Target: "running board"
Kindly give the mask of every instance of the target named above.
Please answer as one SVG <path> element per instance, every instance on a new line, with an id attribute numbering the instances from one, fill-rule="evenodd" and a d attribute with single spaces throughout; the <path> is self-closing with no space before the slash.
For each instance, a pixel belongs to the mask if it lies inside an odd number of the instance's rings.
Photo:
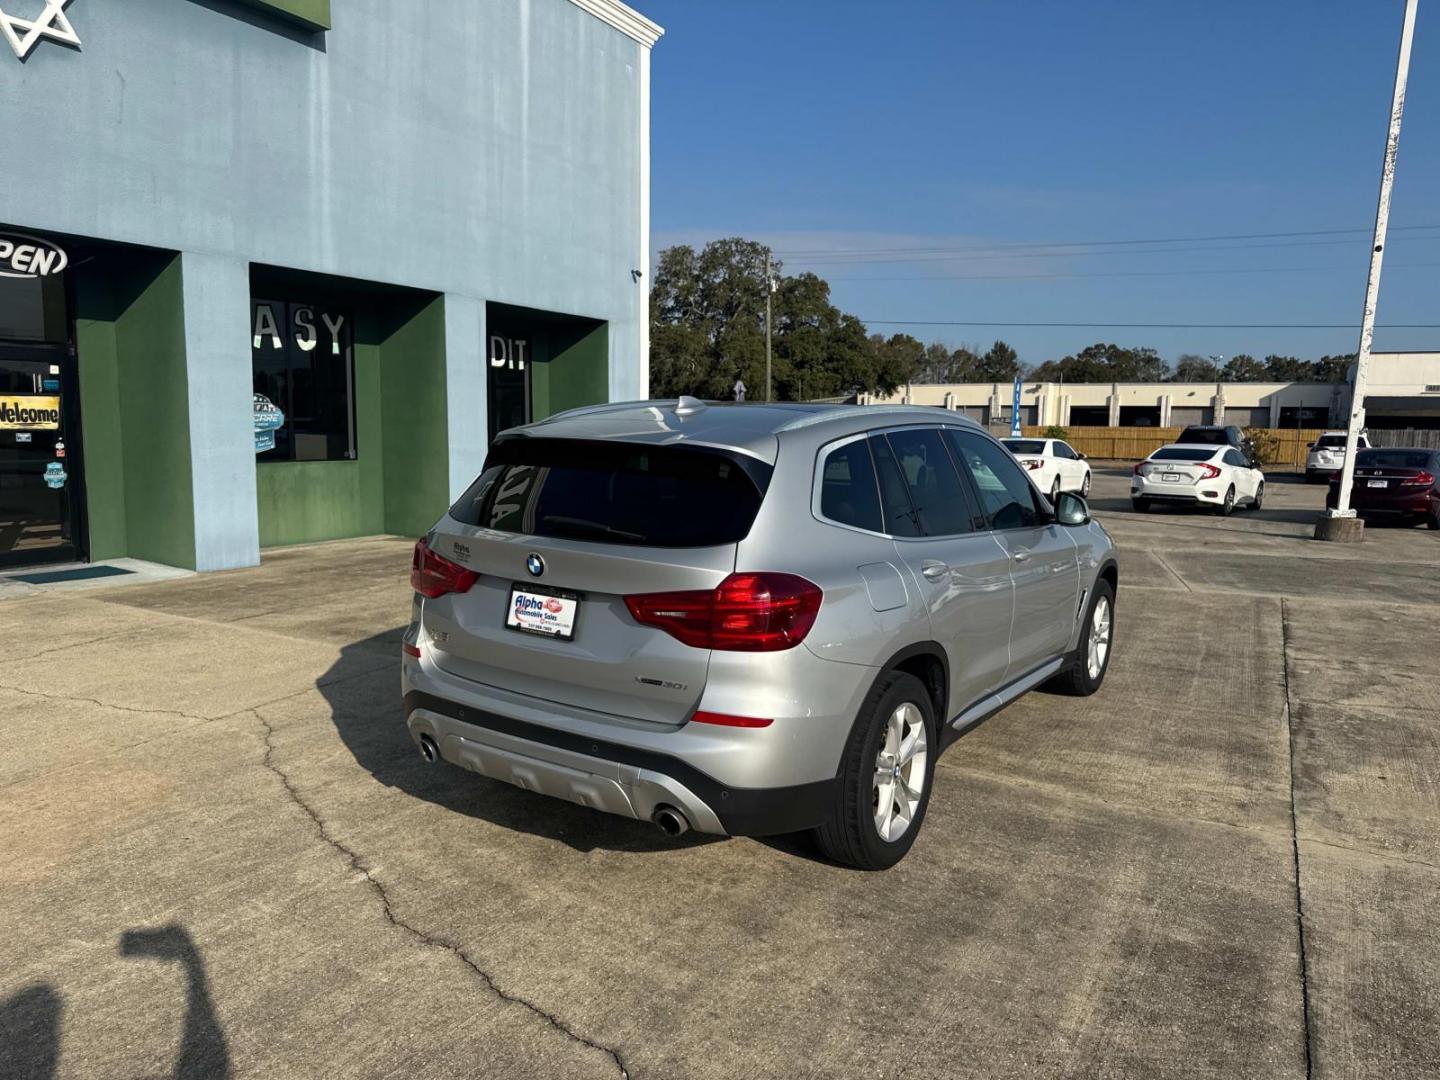
<path id="1" fill-rule="evenodd" d="M 1066 660 L 1062 657 L 1049 662 L 1008 685 L 996 693 L 980 700 L 951 721 L 949 726 L 956 732 L 962 731 L 1000 710 L 1027 692 L 1048 680 L 1061 670 Z"/>

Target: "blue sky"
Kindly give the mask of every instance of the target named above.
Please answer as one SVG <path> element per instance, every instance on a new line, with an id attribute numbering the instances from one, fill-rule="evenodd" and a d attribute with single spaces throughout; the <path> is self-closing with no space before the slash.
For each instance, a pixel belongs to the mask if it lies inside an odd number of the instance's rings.
<path id="1" fill-rule="evenodd" d="M 653 56 L 653 226 L 655 247 L 736 234 L 767 241 L 791 270 L 812 269 L 832 282 L 835 301 L 880 329 L 955 344 L 1007 339 L 1033 364 L 1100 340 L 1157 347 L 1163 355 L 1289 352 L 1308 357 L 1355 348 L 1403 2 L 1399 0 L 1148 0 L 901 0 L 889 4 L 851 0 L 636 0 L 636 6 L 667 28 Z M 1421 5 L 1379 321 L 1440 324 L 1440 16 Z M 1343 323 L 1342 330 L 1115 329 L 897 326 L 881 319 L 1039 322 Z M 1360 229 L 1344 235 L 1059 249 L 1044 245 Z M 1440 348 L 1440 330 L 1380 330 L 1376 348 Z"/>

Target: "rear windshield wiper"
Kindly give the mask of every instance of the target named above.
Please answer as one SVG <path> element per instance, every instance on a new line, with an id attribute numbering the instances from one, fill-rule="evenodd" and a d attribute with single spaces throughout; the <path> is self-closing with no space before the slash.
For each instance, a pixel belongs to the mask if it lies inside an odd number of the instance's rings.
<path id="1" fill-rule="evenodd" d="M 556 526 L 562 529 L 574 530 L 591 535 L 596 535 L 641 542 L 647 539 L 645 535 L 617 529 L 604 523 L 582 518 L 559 515 L 545 515 L 541 520 L 545 526 Z"/>

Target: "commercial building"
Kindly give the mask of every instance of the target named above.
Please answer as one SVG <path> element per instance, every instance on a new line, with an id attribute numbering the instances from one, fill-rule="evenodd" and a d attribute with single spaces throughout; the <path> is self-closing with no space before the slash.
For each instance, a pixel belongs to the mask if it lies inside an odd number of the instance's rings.
<path id="1" fill-rule="evenodd" d="M 326 0 L 4 0 L 0 14 L 0 105 L 7 151 L 0 193 L 0 566 L 129 556 L 202 571 L 256 564 L 261 547 L 375 533 L 420 534 L 477 473 L 496 429 L 571 406 L 643 396 L 648 386 L 649 55 L 661 29 L 616 0 L 529 0 L 525 2 Z"/>
<path id="2" fill-rule="evenodd" d="M 1076 427 L 1175 427 L 1193 424 L 1226 424 L 1280 429 L 1342 427 L 1349 421 L 1350 393 L 1349 384 L 1267 382 L 1263 383 L 1057 383 L 1025 381 L 1020 392 L 1021 425 Z M 1373 428 L 1440 428 L 1440 353 L 1374 353 L 1366 399 L 1366 424 Z M 1010 424 L 1015 402 L 1012 383 L 912 384 L 889 396 L 864 395 L 861 404 L 901 403 L 933 406 L 961 411 L 983 423 Z"/>

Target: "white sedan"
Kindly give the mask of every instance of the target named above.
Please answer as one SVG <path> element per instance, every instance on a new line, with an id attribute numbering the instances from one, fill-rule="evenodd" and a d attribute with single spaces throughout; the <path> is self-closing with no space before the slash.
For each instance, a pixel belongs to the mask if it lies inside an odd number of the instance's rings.
<path id="1" fill-rule="evenodd" d="M 1221 516 L 1227 516 L 1240 504 L 1259 510 L 1264 500 L 1264 474 L 1260 469 L 1250 467 L 1242 453 L 1236 448 L 1226 445 L 1174 444 L 1159 449 L 1133 469 L 1131 498 L 1135 509 L 1143 513 L 1156 503 L 1212 506 Z"/>
<path id="2" fill-rule="evenodd" d="M 1061 490 L 1077 492 L 1088 499 L 1091 485 L 1091 471 L 1085 457 L 1062 440 L 1033 438 L 1003 438 L 1002 442 L 1030 473 L 1030 478 L 1040 490 L 1048 495 L 1053 503 Z"/>

